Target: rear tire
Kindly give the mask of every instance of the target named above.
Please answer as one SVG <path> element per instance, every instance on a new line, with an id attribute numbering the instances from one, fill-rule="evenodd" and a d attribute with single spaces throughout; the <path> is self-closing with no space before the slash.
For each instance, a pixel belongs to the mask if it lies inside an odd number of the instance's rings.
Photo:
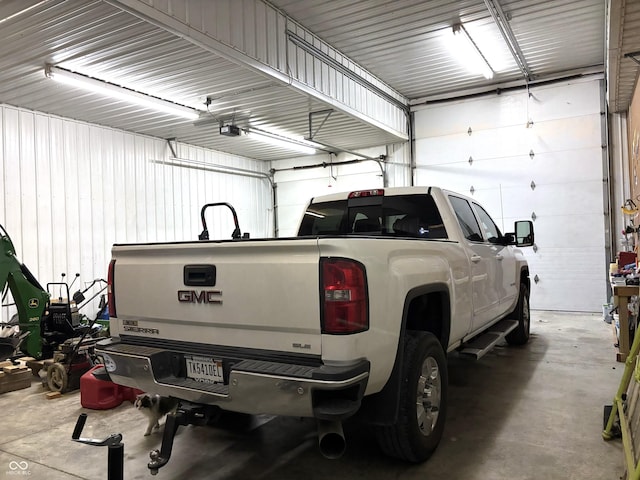
<path id="1" fill-rule="evenodd" d="M 387 455 L 415 463 L 422 462 L 429 458 L 439 444 L 443 433 L 446 414 L 448 379 L 446 356 L 437 338 L 432 333 L 414 332 L 407 332 L 404 348 L 402 381 L 400 393 L 398 418 L 395 425 L 376 427 L 376 437 L 381 449 Z"/>
<path id="2" fill-rule="evenodd" d="M 520 286 L 518 302 L 514 311 L 509 318 L 518 321 L 518 326 L 506 336 L 506 341 L 511 345 L 523 345 L 528 342 L 530 334 L 530 320 L 529 297 L 529 289 L 525 283 L 521 283 Z"/>
<path id="3" fill-rule="evenodd" d="M 49 389 L 53 392 L 57 392 L 64 393 L 67 391 L 68 383 L 69 378 L 65 367 L 61 364 L 57 362 L 53 362 L 48 368 L 47 373 L 47 381 Z"/>

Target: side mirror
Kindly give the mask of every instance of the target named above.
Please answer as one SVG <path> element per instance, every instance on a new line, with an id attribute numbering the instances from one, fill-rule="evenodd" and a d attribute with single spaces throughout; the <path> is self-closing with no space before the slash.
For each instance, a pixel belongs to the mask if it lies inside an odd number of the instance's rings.
<path id="1" fill-rule="evenodd" d="M 516 244 L 515 235 L 514 233 L 505 233 L 503 237 L 504 239 L 504 245 L 514 245 Z"/>
<path id="2" fill-rule="evenodd" d="M 535 238 L 534 233 L 533 222 L 529 220 L 525 221 L 515 221 L 515 243 L 517 247 L 522 247 L 533 246 Z"/>

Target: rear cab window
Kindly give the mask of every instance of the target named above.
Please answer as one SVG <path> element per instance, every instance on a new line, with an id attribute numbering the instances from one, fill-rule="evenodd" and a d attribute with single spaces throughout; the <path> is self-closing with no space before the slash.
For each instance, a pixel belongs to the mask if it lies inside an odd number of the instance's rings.
<path id="1" fill-rule="evenodd" d="M 328 202 L 312 203 L 305 213 L 297 236 L 346 235 L 366 235 L 431 239 L 449 239 L 439 211 L 432 196 L 428 194 L 411 194 L 413 195 L 376 196 L 353 198 Z"/>

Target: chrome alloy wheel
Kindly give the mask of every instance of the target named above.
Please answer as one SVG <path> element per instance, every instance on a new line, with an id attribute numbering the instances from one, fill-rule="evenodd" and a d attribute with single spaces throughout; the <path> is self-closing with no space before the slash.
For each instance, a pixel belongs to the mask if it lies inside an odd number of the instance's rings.
<path id="1" fill-rule="evenodd" d="M 522 322 L 524 329 L 525 332 L 529 332 L 530 326 L 530 318 L 529 299 L 525 296 L 522 301 Z"/>
<path id="2" fill-rule="evenodd" d="M 436 359 L 430 356 L 425 358 L 421 369 L 421 373 L 418 379 L 416 409 L 418 426 L 421 432 L 425 436 L 429 436 L 432 432 L 437 422 L 440 409 L 441 399 L 441 378 L 438 365 Z"/>

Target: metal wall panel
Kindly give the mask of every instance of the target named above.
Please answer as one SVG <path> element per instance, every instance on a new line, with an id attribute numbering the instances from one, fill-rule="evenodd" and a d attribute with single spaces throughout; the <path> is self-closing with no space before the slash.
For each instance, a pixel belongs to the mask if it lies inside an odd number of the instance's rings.
<path id="1" fill-rule="evenodd" d="M 540 283 L 532 282 L 531 297 L 532 308 L 552 310 L 583 311 L 599 311 L 603 302 L 607 302 L 607 234 L 603 218 L 607 203 L 604 197 L 600 102 L 602 79 L 595 78 L 531 88 L 531 97 L 524 91 L 506 93 L 427 107 L 416 112 L 416 183 L 422 185 L 436 185 L 474 197 L 487 208 L 503 231 L 512 231 L 514 220 L 535 218 L 537 252 L 531 248 L 523 249 L 529 262 L 532 281 L 537 274 Z M 526 118 L 534 122 L 526 128 Z"/>
<path id="2" fill-rule="evenodd" d="M 267 163 L 178 143 L 178 155 L 183 158 L 200 161 L 203 165 L 189 168 L 170 163 L 171 152 L 164 140 L 34 112 L 0 104 L 0 221 L 13 240 L 19 257 L 42 284 L 60 280 L 63 271 L 71 278 L 77 271 L 84 282 L 106 277 L 112 243 L 195 240 L 201 231 L 200 208 L 205 202 L 226 201 L 236 206 L 243 231 L 249 231 L 253 237 L 272 236 L 271 186 L 267 180 L 211 171 L 206 168 L 218 164 L 267 174 Z M 234 227 L 229 214 L 219 211 L 209 216 L 211 238 L 230 238 Z M 4 319 L 13 313 L 4 309 Z"/>
<path id="3" fill-rule="evenodd" d="M 383 101 L 377 94 L 351 78 L 325 63 L 299 46 L 290 44 L 288 50 L 289 54 L 288 58 L 289 66 L 293 72 L 297 72 L 297 79 L 321 92 L 336 99 L 342 103 L 384 123 L 401 132 L 405 131 L 406 119 L 402 111 L 387 101 Z M 405 103 L 405 98 L 312 33 L 294 22 L 289 22 L 288 29 L 292 32 L 345 68 L 354 73 L 359 77 L 387 94 L 401 103 Z M 334 90 L 333 85 L 340 86 Z"/>
<path id="4" fill-rule="evenodd" d="M 628 136 L 628 123 L 626 114 L 615 113 L 611 115 L 609 123 L 610 127 L 610 141 L 611 163 L 611 190 L 613 193 L 612 204 L 621 206 L 625 204 L 626 199 L 631 198 L 631 187 L 629 161 Z M 613 237 L 616 252 L 627 251 L 630 247 L 628 239 L 618 233 L 625 230 L 628 218 L 619 209 L 612 209 L 612 219 L 613 223 L 612 230 L 614 233 Z"/>
<path id="5" fill-rule="evenodd" d="M 288 80 L 294 88 L 299 89 L 298 81 L 312 90 L 305 90 L 318 98 L 348 109 L 361 120 L 369 123 L 382 125 L 401 136 L 406 135 L 406 118 L 400 108 L 354 79 L 348 77 L 316 55 L 294 43 L 286 37 L 291 32 L 359 78 L 367 82 L 402 104 L 407 105 L 406 98 L 344 56 L 324 41 L 289 18 L 269 4 L 259 0 L 203 2 L 199 0 L 172 0 L 168 1 L 142 0 L 142 3 L 152 7 L 158 13 L 145 13 L 161 23 L 177 20 L 192 29 L 192 33 L 204 34 L 220 53 L 282 80 Z M 140 3 L 130 0 L 110 0 L 115 4 L 121 5 L 133 10 L 141 11 Z M 217 42 L 234 49 L 230 52 L 215 46 Z M 262 51 L 262 44 L 267 48 L 277 48 L 272 54 Z M 342 83 L 342 95 L 337 95 L 340 88 L 333 90 L 332 86 Z M 182 25 L 172 25 L 176 29 L 182 29 Z"/>
<path id="6" fill-rule="evenodd" d="M 401 144 L 395 144 L 387 146 L 387 161 L 386 168 L 388 185 L 392 187 L 398 187 L 411 185 L 412 176 L 409 143 L 403 143 Z"/>

